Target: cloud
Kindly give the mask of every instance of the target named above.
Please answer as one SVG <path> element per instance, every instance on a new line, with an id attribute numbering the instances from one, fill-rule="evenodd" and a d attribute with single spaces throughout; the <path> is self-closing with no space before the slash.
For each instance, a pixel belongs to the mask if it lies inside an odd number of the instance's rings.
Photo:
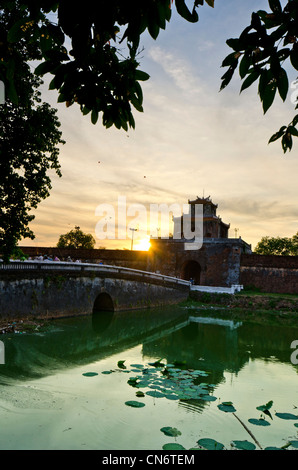
<path id="1" fill-rule="evenodd" d="M 170 52 L 165 50 L 159 46 L 155 46 L 150 48 L 148 52 L 149 57 L 155 62 L 162 67 L 164 71 L 174 82 L 179 89 L 188 96 L 199 95 L 202 91 L 201 85 L 197 76 L 192 69 L 189 64 L 189 62 L 180 57 L 175 56 L 174 54 Z"/>

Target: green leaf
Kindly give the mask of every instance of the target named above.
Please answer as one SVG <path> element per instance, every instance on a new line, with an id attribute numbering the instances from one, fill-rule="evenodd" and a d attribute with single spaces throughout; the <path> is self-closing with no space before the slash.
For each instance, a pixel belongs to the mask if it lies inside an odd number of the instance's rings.
<path id="1" fill-rule="evenodd" d="M 164 398 L 165 396 L 166 395 L 156 390 L 150 390 L 152 391 L 148 391 L 147 390 L 146 395 L 156 398 Z"/>
<path id="2" fill-rule="evenodd" d="M 273 134 L 269 140 L 268 144 L 273 142 L 277 140 L 283 136 L 285 132 L 285 131 L 287 128 L 286 126 L 282 126 L 278 132 L 277 131 L 274 135 Z"/>
<path id="3" fill-rule="evenodd" d="M 291 126 L 288 127 L 288 132 L 292 135 L 296 137 L 298 137 L 298 130 L 295 128 L 297 127 Z"/>
<path id="4" fill-rule="evenodd" d="M 149 79 L 150 77 L 150 75 L 149 74 L 145 72 L 140 70 L 136 70 L 135 73 L 135 79 L 138 81 L 145 81 Z"/>
<path id="5" fill-rule="evenodd" d="M 230 67 L 226 73 L 221 77 L 222 83 L 220 89 L 220 91 L 224 89 L 230 82 L 233 76 L 235 69 L 237 65 L 237 63 L 235 63 L 235 65 L 230 66 Z"/>
<path id="6" fill-rule="evenodd" d="M 198 439 L 197 444 L 198 444 L 206 449 L 211 450 L 222 450 L 224 449 L 224 445 L 221 443 L 213 439 L 205 438 L 203 438 L 199 440 Z"/>
<path id="7" fill-rule="evenodd" d="M 125 364 L 124 366 L 125 360 L 119 360 L 117 364 L 118 367 L 122 369 L 126 369 L 126 368 Z"/>
<path id="8" fill-rule="evenodd" d="M 235 52 L 233 52 L 227 56 L 226 57 L 223 61 L 221 65 L 223 67 L 230 66 L 235 64 L 237 65 L 239 57 L 239 53 Z"/>
<path id="9" fill-rule="evenodd" d="M 268 0 L 269 5 L 273 13 L 280 13 L 282 12 L 282 8 L 279 0 Z"/>
<path id="10" fill-rule="evenodd" d="M 162 448 L 164 450 L 185 450 L 185 448 L 181 445 L 177 443 L 167 443 L 169 444 L 164 444 Z"/>
<path id="11" fill-rule="evenodd" d="M 98 111 L 94 109 L 93 109 L 91 113 L 91 120 L 92 124 L 94 124 L 95 125 L 98 119 Z"/>
<path id="12" fill-rule="evenodd" d="M 53 63 L 49 61 L 45 61 L 38 65 L 35 69 L 35 74 L 38 75 L 43 75 L 46 73 L 50 72 L 53 68 Z"/>
<path id="13" fill-rule="evenodd" d="M 249 69 L 251 65 L 251 58 L 246 54 L 244 54 L 240 63 L 239 68 L 239 73 L 241 78 L 243 79 L 247 74 Z"/>
<path id="14" fill-rule="evenodd" d="M 168 427 L 164 427 L 159 430 L 165 434 L 165 435 L 169 436 L 176 437 L 182 434 L 177 428 Z"/>
<path id="15" fill-rule="evenodd" d="M 258 407 L 255 408 L 260 411 L 265 411 L 269 410 L 272 406 L 273 405 L 273 401 L 272 400 L 267 403 L 268 404 L 258 406 Z"/>
<path id="16" fill-rule="evenodd" d="M 247 420 L 249 421 L 249 422 L 254 425 L 261 426 L 270 426 L 270 423 L 264 419 L 256 419 L 252 418 Z"/>
<path id="17" fill-rule="evenodd" d="M 258 79 L 260 75 L 260 71 L 256 69 L 253 69 L 244 81 L 241 87 L 240 93 L 246 89 L 250 86 Z"/>
<path id="18" fill-rule="evenodd" d="M 82 375 L 87 377 L 91 377 L 96 376 L 99 374 L 95 372 L 85 372 L 87 373 L 83 373 Z"/>
<path id="19" fill-rule="evenodd" d="M 298 420 L 298 416 L 290 413 L 284 413 L 276 412 L 275 415 L 280 418 L 286 420 Z"/>
<path id="20" fill-rule="evenodd" d="M 199 18 L 195 9 L 195 7 L 191 13 L 185 2 L 185 0 L 175 0 L 175 3 L 177 11 L 180 15 L 181 16 L 188 21 L 193 23 L 197 22 Z"/>
<path id="21" fill-rule="evenodd" d="M 239 440 L 234 440 L 236 441 L 232 441 L 232 443 L 237 449 L 244 450 L 255 450 L 256 448 L 256 446 L 252 443 L 246 440 L 241 441 Z"/>
<path id="22" fill-rule="evenodd" d="M 236 409 L 234 407 L 232 402 L 222 402 L 222 403 L 218 405 L 218 409 L 225 412 L 236 412 Z"/>
<path id="23" fill-rule="evenodd" d="M 145 405 L 143 402 L 133 401 L 134 400 L 125 402 L 125 405 L 132 407 L 139 408 L 146 406 Z"/>
<path id="24" fill-rule="evenodd" d="M 283 135 L 282 140 L 282 147 L 285 154 L 287 150 L 291 150 L 292 148 L 292 137 L 290 133 L 288 132 L 287 132 Z"/>
<path id="25" fill-rule="evenodd" d="M 277 88 L 277 84 L 275 80 L 272 80 L 268 85 L 265 90 L 262 97 L 262 101 L 263 111 L 265 115 L 273 103 L 276 93 Z"/>
<path id="26" fill-rule="evenodd" d="M 210 7 L 214 8 L 214 0 L 205 0 L 206 2 Z"/>
<path id="27" fill-rule="evenodd" d="M 289 441 L 290 445 L 296 449 L 298 449 L 298 440 L 293 440 Z"/>
<path id="28" fill-rule="evenodd" d="M 287 74 L 285 70 L 283 69 L 281 69 L 281 70 L 278 77 L 277 85 L 280 96 L 284 102 L 286 99 L 289 87 L 289 83 Z"/>

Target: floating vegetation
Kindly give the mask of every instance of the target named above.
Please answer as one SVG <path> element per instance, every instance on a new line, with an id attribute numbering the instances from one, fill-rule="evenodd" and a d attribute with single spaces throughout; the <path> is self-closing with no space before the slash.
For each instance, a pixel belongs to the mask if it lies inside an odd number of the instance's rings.
<path id="1" fill-rule="evenodd" d="M 233 413 L 237 411 L 236 410 L 234 407 L 232 402 L 222 402 L 222 403 L 218 405 L 218 409 L 219 409 L 224 412 L 229 412 Z"/>
<path id="2" fill-rule="evenodd" d="M 223 444 L 213 439 L 209 438 L 202 438 L 197 441 L 197 444 L 207 450 L 224 450 L 224 448 L 225 448 Z"/>
<path id="3" fill-rule="evenodd" d="M 166 436 L 169 436 L 176 437 L 182 434 L 177 428 L 173 428 L 168 426 L 160 429 Z"/>
<path id="4" fill-rule="evenodd" d="M 127 401 L 126 400 L 125 405 L 132 407 L 138 408 L 146 406 L 145 405 L 145 403 L 137 401 L 133 401 L 133 400 L 131 401 Z"/>
<path id="5" fill-rule="evenodd" d="M 129 377 L 127 384 L 137 389 L 135 397 L 147 399 L 146 398 L 173 400 L 190 401 L 196 400 L 210 402 L 218 400 L 213 394 L 215 386 L 204 382 L 203 378 L 209 375 L 208 371 L 190 369 L 183 363 L 166 364 L 160 359 L 147 365 L 141 364 L 131 364 L 129 369 L 124 365 L 125 361 L 117 361 L 118 369 L 107 371 L 103 371 L 102 374 L 108 374 L 114 372 L 123 372 L 136 374 Z M 246 425 L 237 415 L 235 405 L 230 401 L 225 401 L 218 404 L 216 408 L 225 413 L 231 413 L 238 421 L 251 437 L 254 443 L 247 440 L 234 440 L 230 442 L 231 449 L 239 450 L 255 450 L 257 445 L 262 451 L 263 449 L 250 429 Z M 273 417 L 270 411 L 274 402 L 270 400 L 265 405 L 261 405 L 255 408 L 262 413 L 259 418 L 249 418 L 247 422 L 255 426 L 266 427 L 272 425 L 264 418 L 269 417 L 273 422 Z M 190 450 L 227 450 L 223 443 L 211 438 L 200 438 Z M 175 438 L 175 442 L 162 445 L 162 450 L 186 450 L 184 446 L 176 442 L 176 438 L 182 434 L 176 427 L 166 426 L 159 429 L 167 436 Z M 277 450 L 298 449 L 298 440 L 290 439 L 286 444 L 280 447 L 268 446 L 263 450 Z M 275 412 L 275 417 L 285 420 L 298 420 L 298 415 L 284 412 Z M 134 408 L 141 408 L 146 405 L 143 401 L 130 400 L 125 402 L 125 405 Z M 82 375 L 88 376 L 99 375 L 93 372 L 88 372 Z M 298 422 L 293 425 L 298 428 Z M 147 389 L 142 392 L 142 388 Z"/>
<path id="6" fill-rule="evenodd" d="M 234 440 L 236 441 L 232 441 L 231 445 L 237 449 L 242 450 L 255 450 L 256 448 L 256 446 L 252 443 L 246 440 Z"/>
<path id="7" fill-rule="evenodd" d="M 96 372 L 87 372 L 82 374 L 83 376 L 90 377 L 96 376 L 99 374 Z"/>

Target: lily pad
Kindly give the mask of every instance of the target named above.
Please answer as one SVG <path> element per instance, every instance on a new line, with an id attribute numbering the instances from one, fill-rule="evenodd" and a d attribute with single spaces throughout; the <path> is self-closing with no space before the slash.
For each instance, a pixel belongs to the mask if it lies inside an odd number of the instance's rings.
<path id="1" fill-rule="evenodd" d="M 110 370 L 105 370 L 107 371 L 102 371 L 102 374 L 110 374 L 113 372 Z"/>
<path id="2" fill-rule="evenodd" d="M 164 427 L 160 429 L 165 435 L 169 436 L 176 437 L 182 434 L 177 428 L 173 428 L 168 426 L 169 427 Z"/>
<path id="3" fill-rule="evenodd" d="M 95 372 L 85 372 L 87 373 L 83 373 L 82 375 L 87 377 L 91 377 L 96 376 L 99 374 Z"/>
<path id="4" fill-rule="evenodd" d="M 277 447 L 271 446 L 267 446 L 269 447 L 264 448 L 264 450 L 284 450 L 282 449 Z"/>
<path id="5" fill-rule="evenodd" d="M 277 412 L 274 414 L 278 417 L 282 419 L 289 420 L 298 420 L 298 416 L 290 413 L 281 413 Z"/>
<path id="6" fill-rule="evenodd" d="M 205 395 L 205 394 L 201 396 L 200 399 L 206 401 L 215 401 L 218 399 L 214 396 L 210 395 Z"/>
<path id="7" fill-rule="evenodd" d="M 160 392 L 156 390 L 151 390 L 147 392 L 146 391 L 146 395 L 156 398 L 161 398 L 165 397 L 165 394 Z"/>
<path id="8" fill-rule="evenodd" d="M 224 449 L 224 445 L 221 443 L 213 439 L 207 438 L 203 438 L 199 440 L 198 439 L 197 444 L 209 450 L 222 450 Z"/>
<path id="9" fill-rule="evenodd" d="M 186 450 L 183 446 L 177 443 L 167 443 L 169 444 L 164 444 L 162 448 L 164 450 Z"/>
<path id="10" fill-rule="evenodd" d="M 221 443 L 213 439 L 207 438 L 203 438 L 199 440 L 196 443 L 208 450 L 222 450 L 224 449 L 224 445 Z"/>
<path id="11" fill-rule="evenodd" d="M 131 400 L 133 401 L 129 401 L 125 402 L 125 405 L 132 407 L 139 408 L 143 407 L 146 405 L 142 402 L 136 401 Z"/>
<path id="12" fill-rule="evenodd" d="M 290 445 L 296 449 L 298 449 L 298 440 L 291 440 L 293 441 L 289 441 Z"/>
<path id="13" fill-rule="evenodd" d="M 238 449 L 243 450 L 255 450 L 256 448 L 256 446 L 252 443 L 246 440 L 240 441 L 242 440 L 234 440 L 236 441 L 232 441 L 233 446 Z"/>
<path id="14" fill-rule="evenodd" d="M 179 400 L 179 396 L 175 394 L 171 393 L 166 393 L 165 396 L 167 399 L 172 400 Z"/>
<path id="15" fill-rule="evenodd" d="M 125 360 L 120 360 L 119 362 L 118 360 L 117 366 L 122 369 L 126 369 L 126 368 L 125 364 L 124 366 Z"/>
<path id="16" fill-rule="evenodd" d="M 270 423 L 264 419 L 260 418 L 261 419 L 256 419 L 252 418 L 247 420 L 252 424 L 259 426 L 270 426 Z"/>
<path id="17" fill-rule="evenodd" d="M 222 403 L 218 405 L 218 409 L 225 412 L 236 412 L 236 409 L 234 407 L 232 402 L 222 402 Z"/>

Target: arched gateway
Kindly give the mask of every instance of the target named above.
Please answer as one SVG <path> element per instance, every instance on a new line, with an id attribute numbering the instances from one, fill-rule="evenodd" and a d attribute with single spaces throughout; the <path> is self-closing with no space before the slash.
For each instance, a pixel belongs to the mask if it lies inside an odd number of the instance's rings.
<path id="1" fill-rule="evenodd" d="M 193 260 L 188 260 L 183 264 L 182 269 L 181 275 L 182 279 L 188 280 L 188 281 L 192 279 L 195 282 L 193 283 L 199 285 L 201 282 L 201 267 L 199 263 L 197 261 Z"/>

